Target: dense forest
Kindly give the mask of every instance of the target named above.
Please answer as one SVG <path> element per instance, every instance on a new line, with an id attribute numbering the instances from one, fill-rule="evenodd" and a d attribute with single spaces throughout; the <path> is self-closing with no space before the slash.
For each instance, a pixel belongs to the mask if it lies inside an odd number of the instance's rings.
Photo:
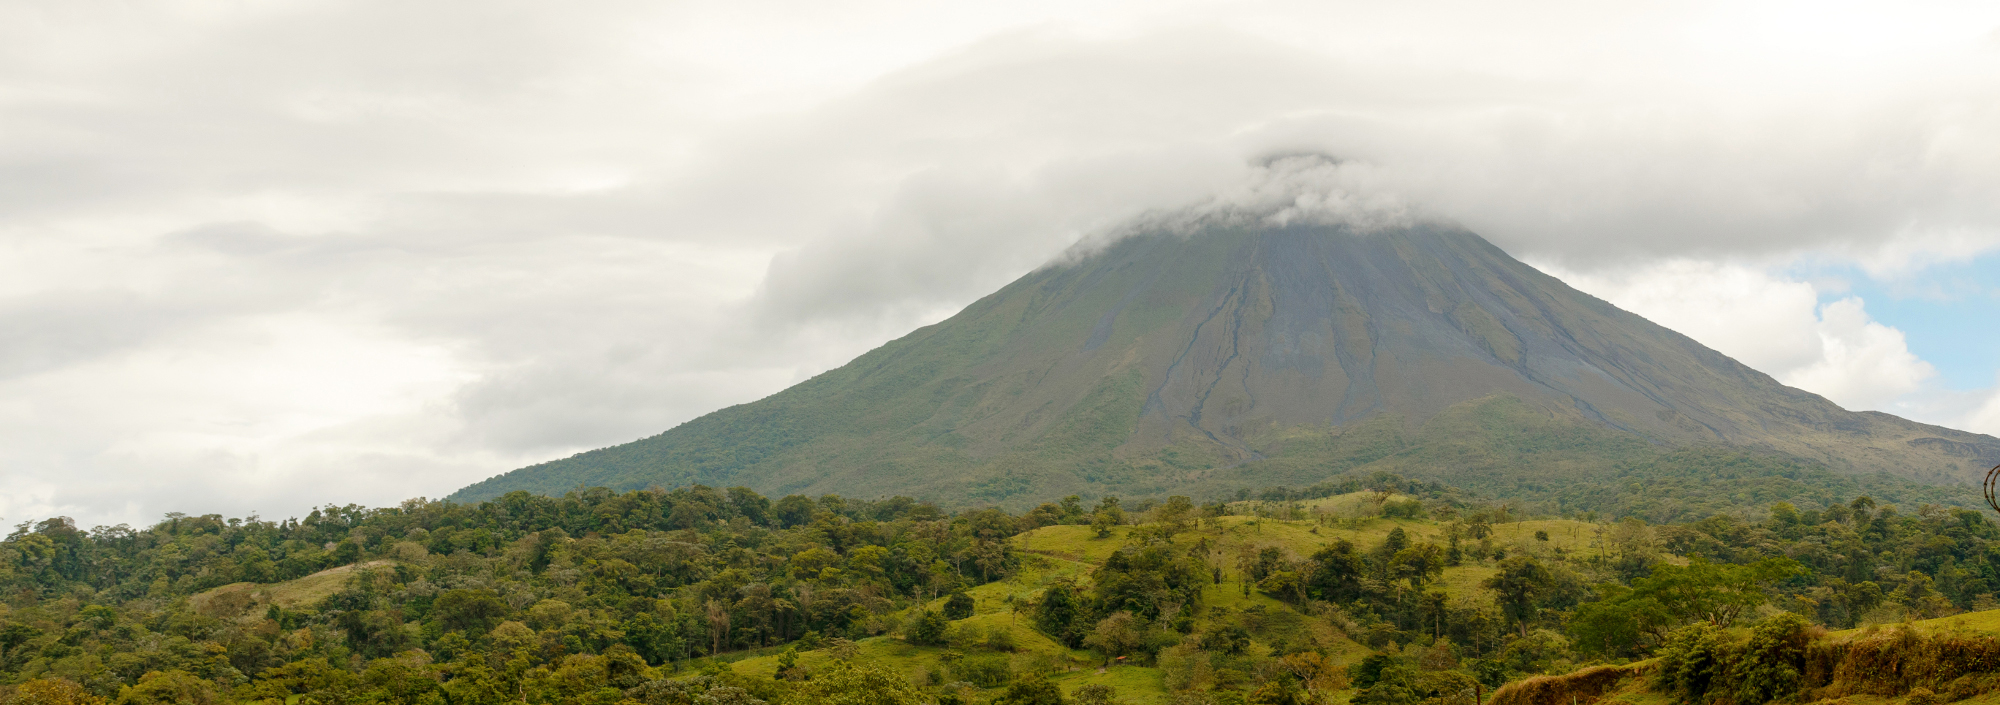
<path id="1" fill-rule="evenodd" d="M 1307 703 L 1342 697 L 1358 704 L 1444 702 L 1528 676 L 1665 655 L 1684 660 L 1694 645 L 1727 643 L 1730 629 L 1842 629 L 2000 607 L 2000 530 L 1979 512 L 1925 505 L 1906 510 L 1862 496 L 1805 508 L 1786 504 L 1663 526 L 1629 518 L 1521 516 L 1514 507 L 1470 501 L 1449 487 L 1380 474 L 1193 502 L 1069 498 L 1016 515 L 995 508 L 950 513 L 910 499 L 768 498 L 745 489 L 583 490 L 552 498 L 519 492 L 474 505 L 414 500 L 393 508 L 325 507 L 297 520 L 170 515 L 154 526 L 81 529 L 62 517 L 19 525 L 0 545 L 0 703 L 883 703 Z"/>

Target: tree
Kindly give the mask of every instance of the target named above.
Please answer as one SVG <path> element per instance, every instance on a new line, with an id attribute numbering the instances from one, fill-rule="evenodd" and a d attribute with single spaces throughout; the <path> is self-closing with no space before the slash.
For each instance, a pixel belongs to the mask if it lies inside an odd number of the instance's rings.
<path id="1" fill-rule="evenodd" d="M 143 674 L 136 685 L 122 687 L 117 703 L 121 705 L 209 705 L 217 700 L 213 683 L 184 671 L 176 669 L 162 672 L 156 671 Z"/>
<path id="2" fill-rule="evenodd" d="M 733 487 L 728 489 L 728 494 L 731 504 L 738 514 L 761 526 L 768 526 L 771 522 L 770 512 L 771 504 L 768 499 L 746 487 Z"/>
<path id="3" fill-rule="evenodd" d="M 1162 542 L 1155 542 L 1142 546 L 1129 546 L 1109 555 L 1091 576 L 1098 615 L 1124 609 L 1147 619 L 1165 618 L 1160 611 L 1166 606 L 1197 604 L 1201 599 L 1202 589 L 1209 583 L 1208 574 L 1199 561 L 1179 548 Z"/>
<path id="4" fill-rule="evenodd" d="M 1312 597 L 1332 602 L 1342 602 L 1354 600 L 1362 594 L 1361 581 L 1366 575 L 1366 564 L 1354 545 L 1343 538 L 1320 549 L 1311 556 L 1311 571 L 1307 578 L 1307 591 Z"/>
<path id="5" fill-rule="evenodd" d="M 816 507 L 811 499 L 801 495 L 789 495 L 779 500 L 773 508 L 774 518 L 785 528 L 801 526 L 811 523 Z"/>
<path id="6" fill-rule="evenodd" d="M 1290 677 L 1273 678 L 1251 693 L 1246 700 L 1247 705 L 1307 705 L 1310 697 L 1302 691 Z"/>
<path id="7" fill-rule="evenodd" d="M 1061 500 L 1059 506 L 1064 523 L 1074 523 L 1085 514 L 1081 506 L 1082 498 L 1077 495 L 1068 495 Z"/>
<path id="8" fill-rule="evenodd" d="M 1429 615 L 1433 633 L 1433 637 L 1442 637 L 1444 633 L 1444 622 L 1448 609 L 1448 594 L 1443 592 L 1430 592 L 1423 594 L 1419 602 L 1419 606 L 1421 613 Z"/>
<path id="9" fill-rule="evenodd" d="M 1351 701 L 1357 705 L 1408 705 L 1422 701 L 1417 691 L 1417 673 L 1410 667 L 1388 660 L 1380 665 L 1364 689 L 1355 695 Z M 1356 679 L 1356 689 L 1362 688 L 1362 680 Z"/>
<path id="10" fill-rule="evenodd" d="M 1305 584 L 1300 578 L 1298 573 L 1291 571 L 1278 571 L 1270 574 L 1258 583 L 1259 590 L 1277 597 L 1281 600 L 1293 604 L 1302 604 L 1305 594 Z"/>
<path id="11" fill-rule="evenodd" d="M 1664 563 L 1654 566 L 1651 577 L 1633 580 L 1634 595 L 1655 598 L 1664 609 L 1682 622 L 1692 619 L 1701 619 L 1719 627 L 1729 626 L 1739 615 L 1766 602 L 1765 586 L 1804 571 L 1803 567 L 1788 558 L 1770 558 L 1751 565 L 1731 565 L 1710 563 L 1705 557 L 1695 556 L 1686 567 Z"/>
<path id="12" fill-rule="evenodd" d="M 1732 665 L 1738 682 L 1735 702 L 1776 702 L 1790 697 L 1802 688 L 1808 644 L 1813 640 L 1809 632 L 1810 624 L 1803 618 L 1790 612 L 1781 612 L 1760 623 L 1754 630 L 1738 662 Z"/>
<path id="13" fill-rule="evenodd" d="M 1125 611 L 1119 611 L 1099 621 L 1085 640 L 1085 644 L 1102 652 L 1105 656 L 1108 663 L 1113 657 L 1123 656 L 1138 650 L 1144 641 L 1144 634 L 1138 619 L 1132 613 Z"/>
<path id="14" fill-rule="evenodd" d="M 1250 633 L 1242 625 L 1228 624 L 1226 625 L 1214 625 L 1202 633 L 1198 642 L 1201 649 L 1222 654 L 1235 655 L 1244 653 L 1252 641 Z"/>
<path id="15" fill-rule="evenodd" d="M 994 705 L 1067 705 L 1068 701 L 1063 695 L 1059 687 L 1040 673 L 1015 681 L 1002 696 L 994 701 Z"/>
<path id="16" fill-rule="evenodd" d="M 77 683 L 59 677 L 33 679 L 16 686 L 11 699 L 7 701 L 11 705 L 104 705 L 109 702 L 105 698 L 94 695 Z"/>
<path id="17" fill-rule="evenodd" d="M 1117 698 L 1115 689 L 1110 686 L 1101 684 L 1087 684 L 1077 688 L 1071 700 L 1077 705 L 1123 705 L 1123 701 Z"/>
<path id="18" fill-rule="evenodd" d="M 796 686 L 784 701 L 788 705 L 920 705 L 926 702 L 926 696 L 899 673 L 873 664 L 860 664 L 845 660 L 837 661 L 813 674 L 812 678 Z"/>
<path id="19" fill-rule="evenodd" d="M 711 599 L 705 603 L 705 615 L 709 625 L 712 644 L 711 649 L 711 654 L 720 653 L 723 640 L 730 628 L 731 619 L 728 607 L 717 600 Z"/>
<path id="20" fill-rule="evenodd" d="M 446 631 L 462 631 L 475 636 L 484 634 L 502 621 L 508 613 L 508 607 L 493 591 L 484 589 L 456 589 L 441 592 L 433 603 L 433 613 L 440 624 Z"/>
<path id="21" fill-rule="evenodd" d="M 1580 649 L 1608 656 L 1637 655 L 1663 640 L 1667 632 L 1677 624 L 1668 610 L 1654 597 L 1614 583 L 1596 586 L 1600 600 L 1579 605 L 1570 621 L 1570 631 Z"/>
<path id="22" fill-rule="evenodd" d="M 1059 642 L 1073 648 L 1080 644 L 1081 638 L 1076 623 L 1082 616 L 1083 610 L 1079 604 L 1073 584 L 1066 580 L 1060 580 L 1050 585 L 1045 591 L 1035 613 L 1035 622 L 1037 629 Z"/>
<path id="23" fill-rule="evenodd" d="M 962 592 L 954 592 L 946 601 L 943 607 L 943 614 L 946 619 L 954 621 L 964 619 L 972 616 L 975 608 L 975 602 L 971 597 Z"/>
<path id="24" fill-rule="evenodd" d="M 1719 628 L 1705 622 L 1699 622 L 1669 633 L 1659 652 L 1659 663 L 1654 673 L 1656 689 L 1680 696 L 1685 702 L 1703 702 L 1712 685 L 1723 677 L 1729 660 L 1724 644 L 1725 637 Z"/>
<path id="25" fill-rule="evenodd" d="M 907 640 L 914 644 L 927 645 L 936 645 L 944 643 L 948 624 L 946 618 L 937 611 L 926 610 L 915 620 L 909 626 L 906 633 Z"/>
<path id="26" fill-rule="evenodd" d="M 1386 559 L 1392 557 L 1397 553 L 1409 546 L 1409 540 L 1406 533 L 1401 526 L 1392 529 L 1386 537 L 1383 544 L 1378 550 L 1378 555 Z"/>
<path id="27" fill-rule="evenodd" d="M 1408 579 L 1412 588 L 1420 592 L 1429 580 L 1442 574 L 1446 564 L 1445 551 L 1439 546 L 1429 543 L 1420 543 L 1398 551 L 1391 559 L 1391 578 Z"/>
<path id="28" fill-rule="evenodd" d="M 1541 602 L 1553 588 L 1553 575 L 1540 563 L 1529 556 L 1516 556 L 1501 561 L 1498 573 L 1482 582 L 1482 586 L 1496 593 L 1496 602 L 1507 619 L 1516 625 L 1521 635 L 1526 637 L 1531 622 L 1536 618 Z"/>
<path id="29" fill-rule="evenodd" d="M 1120 506 L 1118 498 L 1114 496 L 1108 496 L 1101 499 L 1099 504 L 1093 512 L 1092 526 L 1098 538 L 1106 538 L 1110 536 L 1111 528 L 1124 523 L 1124 512 Z"/>
<path id="30" fill-rule="evenodd" d="M 1163 531 L 1169 536 L 1187 531 L 1195 517 L 1195 507 L 1189 497 L 1176 495 L 1168 498 L 1167 502 L 1155 510 L 1157 519 Z"/>
<path id="31" fill-rule="evenodd" d="M 313 657 L 266 670 L 259 674 L 257 682 L 247 693 L 236 693 L 266 700 L 286 700 L 293 696 L 308 696 L 313 700 L 338 702 L 358 695 L 360 680 L 347 669 L 333 666 L 324 657 Z"/>
<path id="32" fill-rule="evenodd" d="M 781 653 L 778 659 L 776 677 L 780 679 L 795 680 L 800 674 L 797 670 L 798 652 L 796 646 L 791 646 Z"/>

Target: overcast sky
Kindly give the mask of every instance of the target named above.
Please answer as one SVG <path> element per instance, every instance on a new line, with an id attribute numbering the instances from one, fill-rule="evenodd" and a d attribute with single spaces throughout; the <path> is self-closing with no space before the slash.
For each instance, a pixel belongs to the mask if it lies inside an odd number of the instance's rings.
<path id="1" fill-rule="evenodd" d="M 385 504 L 449 491 L 514 467 L 655 433 L 704 412 L 765 396 L 956 309 L 1054 257 L 1080 238 L 1150 210 L 1180 207 L 1254 182 L 1253 158 L 1280 150 L 1317 150 L 1346 158 L 1355 187 L 1455 220 L 1566 280 L 1840 404 L 2000 435 L 2000 4 L 1539 3 L 871 2 L 127 2 L 0 0 L 0 516 L 8 523 L 66 513 L 86 525 L 155 522 L 164 511 L 298 516 L 317 503 Z"/>

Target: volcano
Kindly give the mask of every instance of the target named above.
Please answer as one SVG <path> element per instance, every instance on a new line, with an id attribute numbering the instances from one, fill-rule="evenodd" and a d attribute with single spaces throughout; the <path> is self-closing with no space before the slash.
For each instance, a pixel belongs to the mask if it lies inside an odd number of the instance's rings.
<path id="1" fill-rule="evenodd" d="M 945 503 L 1022 505 L 1068 495 L 1219 495 L 1234 488 L 1305 485 L 1345 472 L 1383 470 L 1448 482 L 1501 496 L 1619 483 L 1636 471 L 1681 457 L 1780 459 L 1756 467 L 1814 467 L 1839 475 L 1894 478 L 1933 485 L 1967 485 L 2000 458 L 2000 440 L 1871 412 L 1850 412 L 1815 394 L 1788 387 L 1694 340 L 1569 287 L 1456 225 L 1419 223 L 1382 227 L 1255 220 L 1133 234 L 1034 271 L 959 312 L 768 398 L 716 411 L 652 437 L 512 471 L 462 489 L 451 499 L 478 500 L 517 490 L 555 494 L 581 487 L 747 486 L 765 493 L 908 495 Z"/>

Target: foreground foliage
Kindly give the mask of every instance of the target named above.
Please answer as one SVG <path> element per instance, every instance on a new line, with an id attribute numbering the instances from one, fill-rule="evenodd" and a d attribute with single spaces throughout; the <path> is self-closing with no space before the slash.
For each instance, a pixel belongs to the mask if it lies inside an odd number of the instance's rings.
<path id="1" fill-rule="evenodd" d="M 842 703 L 893 705 L 924 703 L 1315 703 L 1343 697 L 1359 705 L 1402 705 L 1449 698 L 1591 663 L 1653 657 L 1650 686 L 1688 701 L 1764 702 L 1812 693 L 1972 689 L 2000 663 L 2000 649 L 1988 635 L 1929 636 L 1890 628 L 1830 641 L 1823 631 L 1999 607 L 2000 529 L 1975 512 L 1924 505 L 1911 514 L 1864 497 L 1804 509 L 1780 502 L 1757 518 L 1723 515 L 1675 525 L 1521 517 L 1512 507 L 1471 503 L 1444 486 L 1376 474 L 1213 502 L 1066 499 L 1017 515 L 994 509 L 948 513 L 916 501 L 762 496 L 748 490 L 581 491 L 554 498 L 517 493 L 475 506 L 419 501 L 388 508 L 330 507 L 287 521 L 172 515 L 154 527 L 80 530 L 62 518 L 21 525 L 0 544 L 0 698 L 17 703 Z"/>

